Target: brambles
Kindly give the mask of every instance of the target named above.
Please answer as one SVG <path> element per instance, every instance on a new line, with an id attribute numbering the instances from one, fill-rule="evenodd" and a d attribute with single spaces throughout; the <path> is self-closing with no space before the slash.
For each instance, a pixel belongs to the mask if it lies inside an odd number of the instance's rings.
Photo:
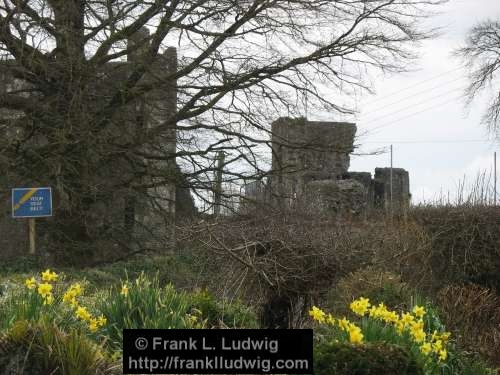
<path id="1" fill-rule="evenodd" d="M 500 296 L 493 290 L 473 284 L 466 285 L 450 285 L 445 287 L 440 290 L 437 297 L 437 301 L 449 328 L 456 333 L 458 344 L 469 352 L 479 354 L 490 360 L 491 364 L 500 365 Z"/>

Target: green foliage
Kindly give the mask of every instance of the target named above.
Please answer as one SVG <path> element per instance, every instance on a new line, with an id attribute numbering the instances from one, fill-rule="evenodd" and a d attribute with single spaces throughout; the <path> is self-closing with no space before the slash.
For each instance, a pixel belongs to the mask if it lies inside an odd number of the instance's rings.
<path id="1" fill-rule="evenodd" d="M 346 343 L 324 342 L 315 346 L 314 351 L 314 371 L 315 375 L 350 375 L 354 374 L 359 375 L 377 374 L 394 375 L 418 375 L 424 374 L 408 351 L 401 347 L 396 345 L 385 343 L 373 343 L 362 345 L 353 345 Z"/>
<path id="2" fill-rule="evenodd" d="M 142 274 L 133 282 L 125 281 L 123 285 L 127 290 L 115 288 L 110 289 L 97 296 L 96 303 L 99 309 L 108 319 L 108 323 L 104 333 L 109 337 L 112 346 L 119 348 L 122 344 L 122 329 L 155 328 L 161 329 L 180 328 L 190 328 L 190 323 L 186 317 L 190 310 L 190 300 L 187 294 L 183 292 L 177 292 L 171 284 L 161 286 L 157 277 L 150 278 Z"/>
<path id="3" fill-rule="evenodd" d="M 40 318 L 42 311 L 46 309 L 40 296 L 22 286 L 11 284 L 8 289 L 4 292 L 2 304 L 0 306 L 0 329 L 5 329 L 11 326 L 15 321 L 22 320 L 36 321 Z"/>
<path id="4" fill-rule="evenodd" d="M 142 274 L 134 281 L 125 281 L 122 288 L 112 288 L 107 291 L 96 296 L 95 300 L 98 308 L 109 321 L 103 332 L 109 337 L 112 347 L 119 348 L 121 347 L 123 329 L 148 328 L 158 328 L 162 329 L 203 327 L 207 325 L 211 327 L 224 326 L 253 328 L 257 327 L 257 320 L 254 314 L 246 307 L 239 303 L 231 304 L 220 304 L 208 291 L 202 291 L 192 294 L 177 291 L 171 283 L 162 286 L 157 276 L 151 278 Z"/>
<path id="5" fill-rule="evenodd" d="M 206 290 L 201 290 L 190 295 L 192 307 L 201 311 L 201 315 L 206 319 L 209 326 L 214 327 L 222 326 L 229 327 L 234 327 L 257 328 L 258 326 L 257 316 L 246 306 L 239 301 L 231 303 L 218 302 L 210 292 Z"/>
<path id="6" fill-rule="evenodd" d="M 111 361 L 104 353 L 101 347 L 92 342 L 84 333 L 76 329 L 65 332 L 51 322 L 42 321 L 35 324 L 24 321 L 17 321 L 0 340 L 0 373 L 14 373 L 36 375 L 44 375 L 48 374 L 65 375 L 118 374 L 119 366 L 113 366 Z"/>
<path id="7" fill-rule="evenodd" d="M 23 255 L 10 259 L 0 261 L 0 278 L 4 276 L 10 276 L 14 274 L 24 274 L 29 273 L 35 270 L 42 268 L 42 261 L 39 256 L 29 255 Z"/>
<path id="8" fill-rule="evenodd" d="M 0 305 L 0 331 L 9 328 L 17 321 L 22 321 L 37 322 L 41 320 L 50 320 L 62 328 L 66 328 L 78 324 L 73 312 L 68 306 L 64 306 L 61 302 L 61 298 L 63 285 L 57 284 L 54 285 L 55 297 L 53 303 L 49 305 L 45 304 L 43 298 L 34 290 L 28 290 L 25 286 L 12 283 L 4 294 L 2 303 Z"/>
<path id="9" fill-rule="evenodd" d="M 138 255 L 125 260 L 90 268 L 80 269 L 68 269 L 66 273 L 72 276 L 72 278 L 77 280 L 84 279 L 88 280 L 92 289 L 97 290 L 101 288 L 106 288 L 112 285 L 119 285 L 123 279 L 134 279 L 138 277 L 142 274 L 151 275 L 156 275 L 160 284 L 172 283 L 177 287 L 193 287 L 195 277 L 195 266 L 191 258 L 184 256 L 144 255 Z"/>

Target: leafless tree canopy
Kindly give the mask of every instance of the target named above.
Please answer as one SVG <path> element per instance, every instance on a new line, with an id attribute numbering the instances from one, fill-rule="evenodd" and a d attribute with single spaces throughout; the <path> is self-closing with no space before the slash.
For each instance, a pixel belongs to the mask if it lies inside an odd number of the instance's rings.
<path id="1" fill-rule="evenodd" d="M 7 171 L 8 183 L 51 183 L 59 194 L 57 209 L 63 224 L 80 227 L 79 236 L 95 236 L 88 231 L 94 219 L 89 213 L 96 202 L 112 201 L 112 192 L 125 188 L 133 202 L 138 196 L 154 200 L 148 193 L 152 187 L 178 180 L 178 173 L 164 163 L 175 160 L 186 176 L 184 183 L 199 190 L 211 188 L 217 151 L 225 151 L 224 178 L 228 182 L 263 174 L 262 151 L 269 141 L 269 122 L 279 117 L 303 115 L 305 107 L 338 112 L 351 112 L 337 102 L 339 96 L 370 88 L 365 76 L 372 68 L 395 72 L 403 70 L 414 55 L 415 44 L 433 35 L 432 30 L 420 30 L 419 22 L 432 8 L 446 0 L 169 0 L 2 0 L 0 4 L 0 50 L 4 61 L 1 69 L 25 83 L 0 92 L 0 110 L 16 114 L 8 117 L 2 112 L 0 147 L 0 169 Z M 130 116 L 123 116 L 131 107 L 138 108 L 160 88 L 177 81 L 176 110 L 161 116 L 161 121 L 150 122 L 146 128 L 131 130 Z M 179 64 L 173 72 L 162 69 L 162 56 L 168 45 L 178 48 Z M 163 147 L 165 133 L 173 130 L 178 134 L 176 151 Z M 120 64 L 136 52 L 141 58 L 120 74 Z M 143 35 L 134 45 L 125 43 L 135 35 Z M 72 241 L 77 234 L 64 232 L 63 239 Z M 145 27 L 149 29 L 149 36 L 137 33 Z M 112 230 L 99 235 L 110 236 Z"/>
<path id="2" fill-rule="evenodd" d="M 482 92 L 490 90 L 491 94 L 487 108 L 483 118 L 484 124 L 488 126 L 489 130 L 499 136 L 500 120 L 500 91 L 498 83 L 494 83 L 494 79 L 500 77 L 500 22 L 495 20 L 488 20 L 478 24 L 471 29 L 469 33 L 464 47 L 460 49 L 456 52 L 463 60 L 469 71 L 469 85 L 466 90 L 469 103 Z"/>

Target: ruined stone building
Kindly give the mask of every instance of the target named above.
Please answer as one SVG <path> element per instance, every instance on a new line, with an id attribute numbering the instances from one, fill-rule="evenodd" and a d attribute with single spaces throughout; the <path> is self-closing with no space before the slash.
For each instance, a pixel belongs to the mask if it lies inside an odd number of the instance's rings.
<path id="1" fill-rule="evenodd" d="M 140 238 L 151 241 L 151 230 L 155 230 L 160 236 L 169 231 L 165 219 L 166 215 L 174 220 L 176 209 L 177 196 L 183 199 L 183 209 L 195 209 L 188 189 L 176 189 L 175 183 L 156 183 L 155 177 L 146 177 L 145 185 L 153 186 L 146 190 L 143 198 L 129 189 L 127 183 L 135 171 L 119 160 L 108 160 L 101 170 L 81 175 L 82 179 L 96 179 L 88 182 L 88 186 L 101 186 L 103 191 L 113 191 L 112 196 L 107 198 L 107 203 L 102 200 L 94 204 L 90 211 L 92 216 L 87 218 L 91 230 L 97 231 L 112 225 L 122 226 L 123 232 L 132 231 Z M 177 90 L 175 81 L 162 80 L 161 75 L 168 75 L 177 70 L 177 54 L 175 48 L 167 48 L 150 67 L 142 79 L 144 83 L 155 82 L 155 88 L 131 103 L 119 114 L 114 126 L 108 130 L 115 133 L 115 142 L 124 145 L 140 136 L 147 129 L 163 122 L 167 116 L 176 110 L 177 102 Z M 11 218 L 10 190 L 15 187 L 52 186 L 54 193 L 55 208 L 64 206 L 66 193 L 57 180 L 49 179 L 45 181 L 26 181 L 14 174 L 2 172 L 0 176 L 0 200 L 2 209 L 0 217 L 0 254 L 14 254 L 27 247 L 26 220 L 15 220 Z M 141 29 L 127 41 L 131 49 L 126 61 L 116 61 L 107 63 L 100 75 L 100 79 L 93 83 L 95 92 L 101 97 L 105 98 L 119 82 L 123 82 L 129 75 L 132 67 L 139 61 L 147 46 L 149 33 L 147 29 Z M 145 150 L 150 154 L 164 155 L 176 152 L 176 134 L 174 128 L 161 132 L 153 142 L 148 142 Z M 23 113 L 0 108 L 0 137 L 14 141 L 23 137 L 22 130 L 15 127 L 15 120 L 21 117 Z M 11 92 L 28 87 L 28 83 L 12 77 L 8 68 L 9 61 L 2 61 L 0 65 L 0 91 Z M 180 174 L 174 160 L 148 161 L 144 160 L 148 169 L 173 174 Z M 30 140 L 34 146 L 42 146 L 48 142 L 42 136 Z M 162 211 L 163 215 L 154 214 L 153 211 Z"/>
<path id="2" fill-rule="evenodd" d="M 255 181 L 245 185 L 245 195 L 249 204 L 254 203 L 266 203 L 282 208 L 298 207 L 304 205 L 315 210 L 326 212 L 341 212 L 346 211 L 359 212 L 369 207 L 391 208 L 391 179 L 392 181 L 392 208 L 398 210 L 407 207 L 410 201 L 409 182 L 408 172 L 399 168 L 376 168 L 374 177 L 368 172 L 349 172 L 350 156 L 354 149 L 355 123 L 311 121 L 303 119 L 280 118 L 272 124 L 272 170 L 267 182 Z"/>

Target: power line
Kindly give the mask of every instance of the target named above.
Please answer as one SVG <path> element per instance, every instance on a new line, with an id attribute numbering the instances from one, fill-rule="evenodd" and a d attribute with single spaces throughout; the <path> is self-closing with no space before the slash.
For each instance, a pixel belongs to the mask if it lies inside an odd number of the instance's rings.
<path id="1" fill-rule="evenodd" d="M 370 103 L 366 104 L 368 105 L 372 105 L 370 104 L 375 103 L 385 99 L 391 96 L 393 96 L 407 90 L 423 84 L 430 81 L 437 79 L 439 79 L 451 73 L 462 69 L 462 67 L 457 67 L 457 68 L 450 70 L 444 72 L 424 80 L 418 82 L 409 86 L 403 88 L 399 90 L 389 93 L 383 97 L 381 98 L 375 99 Z"/>
<path id="2" fill-rule="evenodd" d="M 389 122 L 383 124 L 374 128 L 370 129 L 367 130 L 367 134 L 371 134 L 376 130 L 390 126 L 397 122 L 422 113 L 442 106 L 458 99 L 460 98 L 458 97 L 454 97 L 442 103 L 441 103 L 428 107 L 416 112 L 410 114 L 406 116 L 401 117 Z"/>
<path id="3" fill-rule="evenodd" d="M 444 95 L 446 95 L 459 90 L 463 90 L 462 86 L 456 88 L 452 89 L 439 94 L 439 95 L 428 98 L 415 103 L 413 103 L 405 107 L 400 108 L 396 111 L 391 112 L 387 114 L 372 119 L 369 118 L 363 121 L 367 122 L 376 122 L 380 120 L 381 119 L 395 115 L 403 111 L 428 102 L 441 97 Z"/>
<path id="4" fill-rule="evenodd" d="M 454 79 L 438 85 L 432 87 L 428 89 L 422 90 L 402 98 L 398 100 L 385 105 L 380 108 L 376 108 L 375 112 L 380 111 L 380 109 L 383 109 L 399 103 L 404 101 L 408 99 L 414 98 L 416 96 L 420 94 L 429 92 L 442 87 L 444 86 L 442 85 L 446 85 L 463 79 L 465 77 L 458 77 Z M 370 107 L 369 103 L 366 107 Z"/>
<path id="5" fill-rule="evenodd" d="M 491 142 L 491 140 L 485 140 L 473 139 L 471 140 L 428 140 L 406 141 L 371 141 L 361 142 L 364 143 L 387 144 L 414 144 L 435 143 L 437 144 L 442 143 L 484 143 Z"/>

